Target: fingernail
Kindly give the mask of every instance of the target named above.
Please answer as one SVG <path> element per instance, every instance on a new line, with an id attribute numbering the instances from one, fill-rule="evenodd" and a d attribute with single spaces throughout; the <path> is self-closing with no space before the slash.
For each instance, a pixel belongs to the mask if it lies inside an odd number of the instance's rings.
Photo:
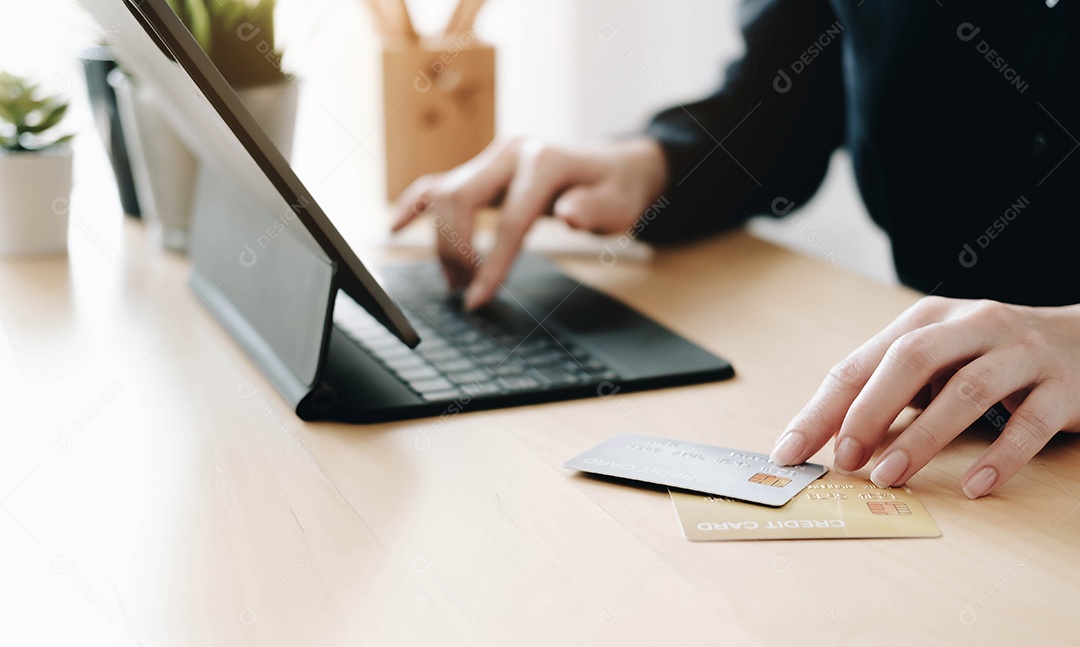
<path id="1" fill-rule="evenodd" d="M 409 208 L 414 215 L 423 215 L 430 205 L 430 201 L 425 198 L 419 198 L 412 203 Z"/>
<path id="2" fill-rule="evenodd" d="M 475 283 L 469 286 L 465 292 L 464 299 L 464 309 L 467 311 L 475 310 L 480 304 L 480 289 Z"/>
<path id="3" fill-rule="evenodd" d="M 969 478 L 962 486 L 965 495 L 971 499 L 975 499 L 986 495 L 990 490 L 998 478 L 998 474 L 995 468 L 987 466 L 981 469 Z"/>
<path id="4" fill-rule="evenodd" d="M 887 454 L 877 465 L 873 470 L 870 477 L 871 481 L 878 487 L 883 488 L 901 484 L 900 480 L 909 467 L 910 459 L 904 450 L 898 449 Z"/>
<path id="5" fill-rule="evenodd" d="M 860 443 L 850 436 L 844 436 L 839 443 L 834 458 L 834 468 L 839 472 L 843 474 L 848 474 L 862 466 L 863 458 L 863 449 Z"/>
<path id="6" fill-rule="evenodd" d="M 779 439 L 770 456 L 770 461 L 778 465 L 784 466 L 794 464 L 800 457 L 805 447 L 805 440 L 802 434 L 797 431 L 792 431 L 787 433 Z"/>

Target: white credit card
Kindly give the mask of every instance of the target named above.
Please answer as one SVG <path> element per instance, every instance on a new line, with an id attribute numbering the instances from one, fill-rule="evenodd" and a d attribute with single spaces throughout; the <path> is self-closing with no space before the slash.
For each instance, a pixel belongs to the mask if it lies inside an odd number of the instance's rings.
<path id="1" fill-rule="evenodd" d="M 808 463 L 784 468 L 770 462 L 767 455 L 745 451 L 634 434 L 621 434 L 566 462 L 565 467 L 591 473 L 645 482 L 720 496 L 771 506 L 782 506 L 808 485 L 828 471 L 825 466 Z"/>

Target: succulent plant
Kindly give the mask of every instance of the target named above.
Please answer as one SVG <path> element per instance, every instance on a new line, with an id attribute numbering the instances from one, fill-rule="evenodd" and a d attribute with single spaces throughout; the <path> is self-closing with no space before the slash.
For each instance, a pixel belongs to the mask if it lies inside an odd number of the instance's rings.
<path id="1" fill-rule="evenodd" d="M 248 87 L 281 81 L 288 78 L 281 68 L 281 53 L 275 48 L 274 11 L 277 0 L 168 0 L 170 5 L 233 87 Z"/>
<path id="2" fill-rule="evenodd" d="M 62 120 L 68 109 L 68 103 L 57 97 L 44 94 L 37 85 L 24 78 L 0 72 L 0 147 L 11 152 L 27 152 L 42 151 L 62 145 L 70 140 L 71 136 L 52 137 L 52 132 Z"/>

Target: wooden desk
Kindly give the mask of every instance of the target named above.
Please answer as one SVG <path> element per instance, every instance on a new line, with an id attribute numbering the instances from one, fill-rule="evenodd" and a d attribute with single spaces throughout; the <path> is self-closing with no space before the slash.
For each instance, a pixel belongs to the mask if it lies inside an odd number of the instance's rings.
<path id="1" fill-rule="evenodd" d="M 0 565 L 5 595 L 0 641 L 6 644 L 208 645 L 445 645 L 1016 644 L 1038 636 L 1069 643 L 1080 624 L 1068 607 L 1080 592 L 1080 503 L 1076 444 L 1059 439 L 996 495 L 976 503 L 963 498 L 957 479 L 991 437 L 980 431 L 967 433 L 910 482 L 945 534 L 940 539 L 717 543 L 691 543 L 683 539 L 667 494 L 583 478 L 561 467 L 564 460 L 620 431 L 640 431 L 767 452 L 780 429 L 808 398 L 830 365 L 918 298 L 906 289 L 883 287 L 813 259 L 793 255 L 740 233 L 661 253 L 650 264 L 619 263 L 609 269 L 579 258 L 563 264 L 572 274 L 611 293 L 733 361 L 739 378 L 719 384 L 374 426 L 300 423 L 186 288 L 187 261 L 151 250 L 138 224 L 88 226 L 76 217 L 70 258 L 0 263 L 0 380 L 5 405 L 4 444 L 0 457 Z"/>

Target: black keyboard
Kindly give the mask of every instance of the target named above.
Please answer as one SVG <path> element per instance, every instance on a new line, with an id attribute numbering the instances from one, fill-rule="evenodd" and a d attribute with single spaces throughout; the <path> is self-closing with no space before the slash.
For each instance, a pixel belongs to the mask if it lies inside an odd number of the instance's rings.
<path id="1" fill-rule="evenodd" d="M 483 312 L 465 313 L 453 298 L 431 293 L 404 296 L 394 293 L 422 340 L 417 350 L 408 348 L 350 298 L 342 294 L 338 296 L 335 308 L 335 325 L 357 343 L 425 401 L 452 401 L 464 398 L 491 398 L 539 391 L 578 390 L 618 381 L 620 377 L 601 361 L 571 341 L 550 322 L 486 317 Z"/>

